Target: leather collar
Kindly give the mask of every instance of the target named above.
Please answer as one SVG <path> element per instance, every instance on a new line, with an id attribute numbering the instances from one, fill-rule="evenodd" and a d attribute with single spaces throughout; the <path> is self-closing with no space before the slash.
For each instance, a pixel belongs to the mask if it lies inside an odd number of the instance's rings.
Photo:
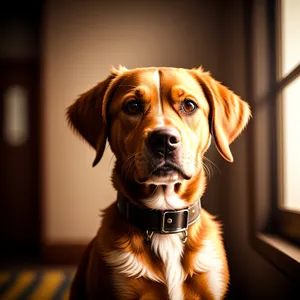
<path id="1" fill-rule="evenodd" d="M 189 226 L 196 222 L 200 216 L 201 206 L 201 200 L 198 200 L 196 203 L 185 209 L 175 210 L 162 210 L 144 209 L 137 206 L 133 204 L 126 198 L 119 194 L 118 195 L 117 204 L 118 208 L 122 215 L 124 215 L 129 222 L 132 225 L 148 232 L 159 232 L 163 234 L 169 234 L 182 232 L 186 232 Z"/>

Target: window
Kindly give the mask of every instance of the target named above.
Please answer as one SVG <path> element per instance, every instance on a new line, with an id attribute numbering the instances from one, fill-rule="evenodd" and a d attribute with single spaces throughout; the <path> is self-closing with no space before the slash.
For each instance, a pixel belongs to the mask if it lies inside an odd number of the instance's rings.
<path id="1" fill-rule="evenodd" d="M 276 18 L 277 28 L 276 32 L 277 80 L 276 98 L 277 102 L 277 116 L 278 146 L 278 162 L 279 166 L 278 171 L 278 204 L 279 212 L 278 229 L 280 233 L 293 240 L 300 242 L 300 120 L 299 116 L 300 108 L 300 12 L 300 1 L 296 0 L 282 0 L 277 2 Z"/>
<path id="2" fill-rule="evenodd" d="M 249 191 L 252 244 L 264 257 L 282 271 L 291 279 L 299 282 L 300 274 L 300 16 L 300 0 L 253 0 L 247 9 L 247 13 L 249 72 L 249 98 L 253 113 L 252 127 L 250 124 L 249 150 L 250 148 L 249 170 L 251 180 Z"/>

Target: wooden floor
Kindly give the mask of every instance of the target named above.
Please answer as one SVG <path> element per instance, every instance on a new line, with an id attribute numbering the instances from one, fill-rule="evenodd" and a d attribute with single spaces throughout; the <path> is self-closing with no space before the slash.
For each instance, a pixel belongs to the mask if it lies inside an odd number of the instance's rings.
<path id="1" fill-rule="evenodd" d="M 0 299 L 6 300 L 31 299 L 39 300 L 54 299 L 52 300 L 68 299 L 70 285 L 76 270 L 69 268 L 67 269 L 30 269 L 22 270 L 0 271 Z"/>

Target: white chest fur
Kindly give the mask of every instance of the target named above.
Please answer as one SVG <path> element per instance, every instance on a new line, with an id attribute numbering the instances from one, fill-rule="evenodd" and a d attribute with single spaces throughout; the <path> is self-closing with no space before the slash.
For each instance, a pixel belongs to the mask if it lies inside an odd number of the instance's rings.
<path id="1" fill-rule="evenodd" d="M 185 276 L 183 268 L 181 262 L 181 258 L 183 251 L 183 245 L 181 237 L 181 234 L 154 234 L 152 238 L 151 247 L 154 253 L 161 258 L 165 266 L 165 283 L 167 287 L 170 300 L 182 300 L 183 298 L 182 286 Z"/>
<path id="2" fill-rule="evenodd" d="M 186 275 L 181 264 L 181 260 L 184 245 L 182 242 L 182 237 L 180 233 L 178 234 L 156 234 L 152 235 L 151 248 L 154 254 L 162 259 L 165 268 L 163 281 L 144 265 L 133 253 L 122 250 L 114 250 L 107 253 L 104 257 L 106 262 L 113 267 L 115 286 L 123 300 L 128 293 L 128 299 L 133 298 L 127 284 L 126 277 L 143 277 L 153 281 L 160 282 L 166 285 L 170 300 L 184 300 L 182 288 Z M 194 263 L 194 269 L 196 273 L 206 273 L 209 287 L 216 300 L 221 299 L 222 292 L 224 287 L 222 271 L 223 267 L 222 261 L 218 255 L 210 240 L 206 240 L 203 247 L 196 256 Z"/>
<path id="3" fill-rule="evenodd" d="M 176 209 L 181 209 L 187 207 L 187 203 L 179 197 L 178 196 L 174 191 L 174 184 L 168 184 L 164 190 L 162 186 L 158 186 L 154 194 L 150 197 L 142 200 L 145 204 L 148 207 L 152 209 L 166 210 L 171 209 L 169 210 Z"/>
<path id="4" fill-rule="evenodd" d="M 154 254 L 161 258 L 165 266 L 164 279 L 163 283 L 166 285 L 170 300 L 183 300 L 182 284 L 185 279 L 185 275 L 181 263 L 181 258 L 183 251 L 183 246 L 181 234 L 155 234 L 152 236 L 151 247 Z M 111 251 L 105 254 L 104 258 L 108 265 L 112 266 L 114 270 L 113 275 L 115 283 L 115 286 L 118 292 L 123 298 L 127 296 L 130 298 L 130 294 L 126 282 L 126 277 L 143 277 L 156 282 L 161 282 L 161 279 L 153 273 L 132 253 L 120 249 Z"/>
<path id="5" fill-rule="evenodd" d="M 222 270 L 224 266 L 222 261 L 220 257 L 218 256 L 215 248 L 210 240 L 205 240 L 204 245 L 197 255 L 194 263 L 194 267 L 195 271 L 200 273 L 205 272 L 207 275 L 207 279 L 210 289 L 216 300 L 220 300 L 224 286 L 223 279 L 224 281 Z"/>
<path id="6" fill-rule="evenodd" d="M 182 286 L 185 276 L 183 268 L 181 263 L 181 259 L 183 252 L 182 233 L 174 234 L 157 234 L 159 233 L 153 235 L 151 242 L 152 251 L 163 261 L 165 268 L 165 284 L 168 290 L 170 300 L 182 300 L 183 298 Z M 145 199 L 145 203 L 149 208 L 165 210 L 168 209 L 178 209 L 186 207 L 186 203 L 181 199 L 178 196 L 174 191 L 174 184 L 168 184 L 164 190 L 162 186 L 158 186 L 156 192 L 152 197 Z"/>

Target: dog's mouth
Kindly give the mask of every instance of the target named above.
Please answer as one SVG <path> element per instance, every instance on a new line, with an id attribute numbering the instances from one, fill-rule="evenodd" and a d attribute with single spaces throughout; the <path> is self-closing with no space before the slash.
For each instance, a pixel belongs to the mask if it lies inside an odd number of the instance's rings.
<path id="1" fill-rule="evenodd" d="M 182 179 L 189 180 L 191 177 L 186 174 L 181 167 L 174 163 L 170 162 L 162 162 L 162 163 L 155 167 L 149 175 L 148 178 L 146 178 L 139 180 L 140 183 L 144 183 L 148 181 L 160 182 L 178 180 Z"/>
<path id="2" fill-rule="evenodd" d="M 160 166 L 156 167 L 151 173 L 150 176 L 160 177 L 164 177 L 169 175 L 173 173 L 177 173 L 183 177 L 183 178 L 186 177 L 186 176 L 182 169 L 176 165 L 172 163 L 168 162 L 169 163 L 164 163 Z"/>

